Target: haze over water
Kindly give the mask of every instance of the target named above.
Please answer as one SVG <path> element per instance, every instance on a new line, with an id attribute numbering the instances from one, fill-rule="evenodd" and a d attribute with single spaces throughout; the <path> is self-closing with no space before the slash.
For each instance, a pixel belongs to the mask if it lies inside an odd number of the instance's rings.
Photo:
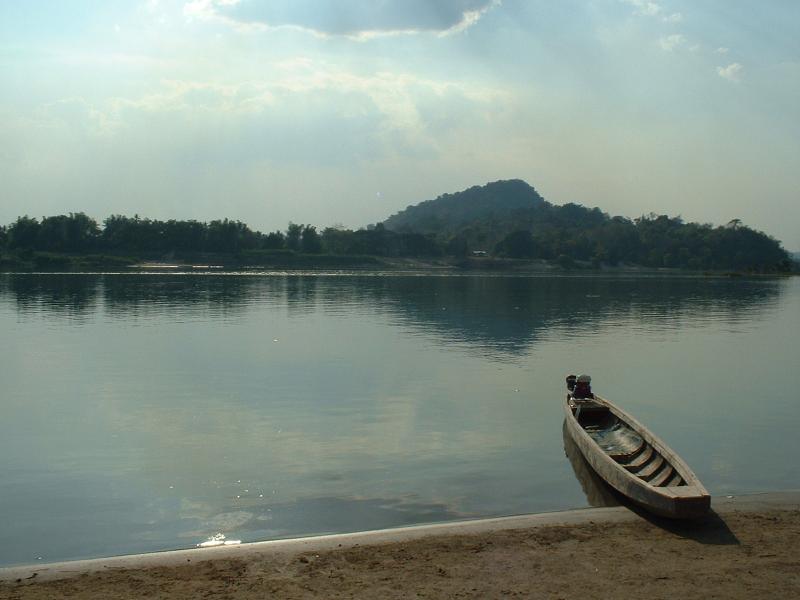
<path id="1" fill-rule="evenodd" d="M 563 450 L 562 378 L 569 372 L 592 373 L 596 391 L 622 405 L 678 451 L 714 496 L 796 488 L 799 470 L 789 458 L 800 454 L 795 383 L 800 332 L 800 281 L 684 278 L 458 277 L 379 275 L 0 275 L 0 407 L 0 516 L 0 565 L 190 547 L 217 533 L 247 541 L 587 506 L 587 500 Z"/>

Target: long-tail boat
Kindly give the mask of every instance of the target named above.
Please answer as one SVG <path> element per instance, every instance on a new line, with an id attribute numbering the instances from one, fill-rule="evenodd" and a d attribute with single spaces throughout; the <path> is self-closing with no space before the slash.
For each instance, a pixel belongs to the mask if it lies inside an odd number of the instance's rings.
<path id="1" fill-rule="evenodd" d="M 622 494 L 649 511 L 658 515 L 673 518 L 697 518 L 706 514 L 710 506 L 710 495 L 694 473 L 679 456 L 654 434 L 630 415 L 609 401 L 592 394 L 584 398 L 575 397 L 574 391 L 568 391 L 565 402 L 566 427 L 571 437 L 587 461 L 602 479 Z"/>

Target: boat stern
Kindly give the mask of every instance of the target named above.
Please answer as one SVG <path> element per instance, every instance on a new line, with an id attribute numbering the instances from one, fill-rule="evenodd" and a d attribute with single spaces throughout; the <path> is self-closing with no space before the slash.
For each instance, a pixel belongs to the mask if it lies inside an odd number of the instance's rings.
<path id="1" fill-rule="evenodd" d="M 668 489 L 673 495 L 671 511 L 667 516 L 680 519 L 690 519 L 703 517 L 709 512 L 711 503 L 711 496 L 702 486 L 690 485 L 671 488 Z"/>

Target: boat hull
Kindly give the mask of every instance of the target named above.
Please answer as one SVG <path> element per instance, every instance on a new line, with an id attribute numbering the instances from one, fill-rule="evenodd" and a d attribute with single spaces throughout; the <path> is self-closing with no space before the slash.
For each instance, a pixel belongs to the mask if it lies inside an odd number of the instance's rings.
<path id="1" fill-rule="evenodd" d="M 606 408 L 613 417 L 622 423 L 644 442 L 642 449 L 632 453 L 633 459 L 611 457 L 587 431 L 576 416 L 578 405 L 568 396 L 565 402 L 565 422 L 568 433 L 586 460 L 601 478 L 623 495 L 652 513 L 669 518 L 690 519 L 704 516 L 710 508 L 710 496 L 691 469 L 662 441 L 632 417 L 608 401 L 597 397 L 595 404 Z M 678 483 L 672 485 L 656 485 L 647 480 L 650 474 L 644 475 L 648 468 L 652 471 L 670 469 L 669 473 L 664 472 L 663 477 L 670 477 Z M 638 459 L 644 465 L 637 475 L 635 463 Z M 648 462 L 643 461 L 645 451 L 650 453 Z M 658 463 L 658 467 L 647 467 Z"/>

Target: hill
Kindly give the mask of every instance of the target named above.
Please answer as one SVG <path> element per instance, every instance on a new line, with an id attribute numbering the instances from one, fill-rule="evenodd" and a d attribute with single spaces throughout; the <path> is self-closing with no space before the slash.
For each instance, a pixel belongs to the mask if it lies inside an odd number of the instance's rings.
<path id="1" fill-rule="evenodd" d="M 383 224 L 388 229 L 399 232 L 410 232 L 440 234 L 453 234 L 476 224 L 506 220 L 508 216 L 520 211 L 528 211 L 544 205 L 545 201 L 532 186 L 521 180 L 506 180 L 489 183 L 483 186 L 474 186 L 461 192 L 441 195 L 434 200 L 425 201 L 407 208 L 388 218 Z"/>
<path id="2" fill-rule="evenodd" d="M 785 271 L 791 267 L 790 257 L 777 240 L 743 225 L 737 218 L 717 228 L 709 224 L 686 223 L 679 217 L 650 214 L 633 220 L 618 216 L 612 217 L 597 208 L 589 208 L 576 204 L 554 205 L 546 201 L 526 182 L 519 180 L 493 182 L 411 206 L 387 219 L 382 225 L 388 230 L 399 233 L 424 235 L 434 239 L 450 255 L 465 255 L 475 251 L 512 258 L 534 258 L 555 260 L 566 266 L 576 261 L 613 265 L 624 263 L 657 268 L 663 267 L 714 270 Z"/>

